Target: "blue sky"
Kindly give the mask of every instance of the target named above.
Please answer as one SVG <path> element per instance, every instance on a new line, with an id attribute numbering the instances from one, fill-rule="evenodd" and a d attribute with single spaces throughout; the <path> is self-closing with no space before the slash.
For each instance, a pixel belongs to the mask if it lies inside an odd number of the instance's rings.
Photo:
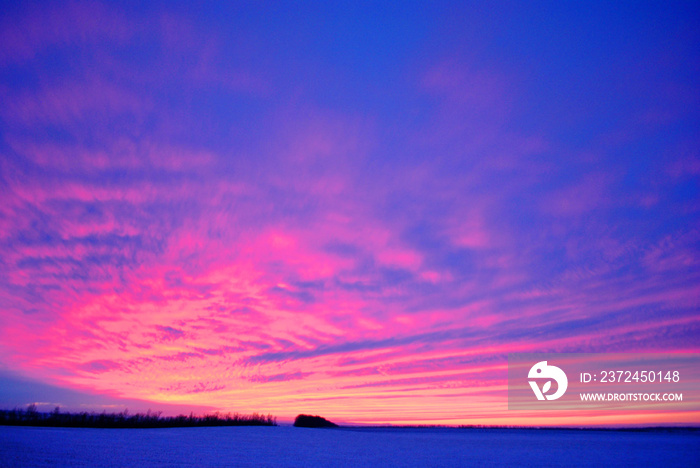
<path id="1" fill-rule="evenodd" d="M 519 423 L 506 408 L 504 357 L 510 352 L 698 351 L 698 292 L 699 58 L 698 7 L 692 3 L 592 2 L 517 2 L 229 3 L 196 5 L 186 2 L 9 3 L 0 16 L 0 367 L 15 379 L 102 398 L 277 414 L 283 418 L 304 411 L 355 422 Z M 697 422 L 697 414 L 655 416 L 654 422 Z"/>

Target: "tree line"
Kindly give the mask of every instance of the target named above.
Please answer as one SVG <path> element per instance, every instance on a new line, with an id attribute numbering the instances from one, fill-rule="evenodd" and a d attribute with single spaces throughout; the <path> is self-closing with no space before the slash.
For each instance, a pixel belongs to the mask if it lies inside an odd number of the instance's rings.
<path id="1" fill-rule="evenodd" d="M 58 406 L 51 412 L 40 412 L 35 404 L 30 404 L 26 409 L 16 408 L 9 410 L 0 410 L 0 425 L 28 426 L 69 427 L 102 428 L 159 428 L 182 427 L 227 426 L 277 426 L 276 416 L 253 413 L 248 415 L 236 413 L 228 413 L 224 414 L 216 412 L 199 416 L 194 414 L 174 416 L 162 416 L 160 411 L 132 414 L 125 410 L 119 413 L 111 413 L 81 412 L 77 413 L 61 412 Z"/>

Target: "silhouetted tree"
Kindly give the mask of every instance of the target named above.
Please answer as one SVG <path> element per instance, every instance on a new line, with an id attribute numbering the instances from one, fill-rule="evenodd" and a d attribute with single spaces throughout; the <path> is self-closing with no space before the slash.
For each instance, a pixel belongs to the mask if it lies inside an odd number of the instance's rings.
<path id="1" fill-rule="evenodd" d="M 189 416 L 181 415 L 170 417 L 162 417 L 160 412 L 153 412 L 149 411 L 145 414 L 138 413 L 131 416 L 126 410 L 120 413 L 89 413 L 85 412 L 77 413 L 61 413 L 57 406 L 52 413 L 40 413 L 35 404 L 28 406 L 26 410 L 16 408 L 12 410 L 0 410 L 0 425 L 49 426 L 106 428 L 141 428 L 174 427 L 225 426 L 241 426 L 245 425 L 268 426 L 277 426 L 276 418 L 271 415 L 264 416 L 256 413 L 250 415 L 230 414 L 222 415 L 217 412 L 196 417 L 192 412 Z"/>
<path id="2" fill-rule="evenodd" d="M 315 415 L 310 415 L 300 414 L 295 418 L 294 427 L 317 428 L 336 428 L 340 426 L 322 417 Z"/>

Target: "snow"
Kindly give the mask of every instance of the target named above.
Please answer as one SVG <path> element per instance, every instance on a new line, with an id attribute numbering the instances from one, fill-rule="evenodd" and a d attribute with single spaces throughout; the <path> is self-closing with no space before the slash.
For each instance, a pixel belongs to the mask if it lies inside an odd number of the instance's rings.
<path id="1" fill-rule="evenodd" d="M 482 429 L 309 429 L 282 427 L 225 427 L 157 429 L 94 429 L 15 427 L 0 427 L 0 466 L 103 466 L 107 467 L 156 466 L 260 466 L 264 467 L 345 466 L 377 467 L 386 466 L 536 466 L 700 466 L 700 432 L 639 432 Z"/>

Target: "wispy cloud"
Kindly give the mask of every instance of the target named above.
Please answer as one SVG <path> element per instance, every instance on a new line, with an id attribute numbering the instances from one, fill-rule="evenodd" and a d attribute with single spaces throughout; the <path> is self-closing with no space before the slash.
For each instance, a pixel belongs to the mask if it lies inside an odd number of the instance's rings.
<path id="1" fill-rule="evenodd" d="M 646 67 L 631 67 L 628 74 L 660 88 L 646 100 L 646 83 L 610 92 L 607 82 L 580 90 L 601 105 L 593 116 L 564 83 L 534 73 L 547 59 L 567 74 L 568 58 L 537 56 L 530 68 L 516 60 L 481 60 L 479 49 L 498 46 L 451 37 L 439 51 L 420 52 L 402 44 L 400 67 L 370 57 L 351 67 L 352 46 L 331 59 L 316 35 L 309 45 L 283 25 L 228 23 L 159 6 L 130 9 L 75 2 L 66 7 L 15 6 L 0 17 L 0 123 L 0 364 L 53 384 L 139 399 L 288 415 L 306 411 L 358 421 L 444 421 L 459 413 L 460 421 L 513 421 L 505 411 L 506 354 L 521 351 L 698 351 L 698 267 L 697 138 L 691 133 L 698 112 L 678 104 L 680 97 L 698 96 L 683 61 L 670 56 L 676 74 L 666 74 L 659 58 Z M 677 44 L 676 53 L 692 61 L 698 56 Z"/>

